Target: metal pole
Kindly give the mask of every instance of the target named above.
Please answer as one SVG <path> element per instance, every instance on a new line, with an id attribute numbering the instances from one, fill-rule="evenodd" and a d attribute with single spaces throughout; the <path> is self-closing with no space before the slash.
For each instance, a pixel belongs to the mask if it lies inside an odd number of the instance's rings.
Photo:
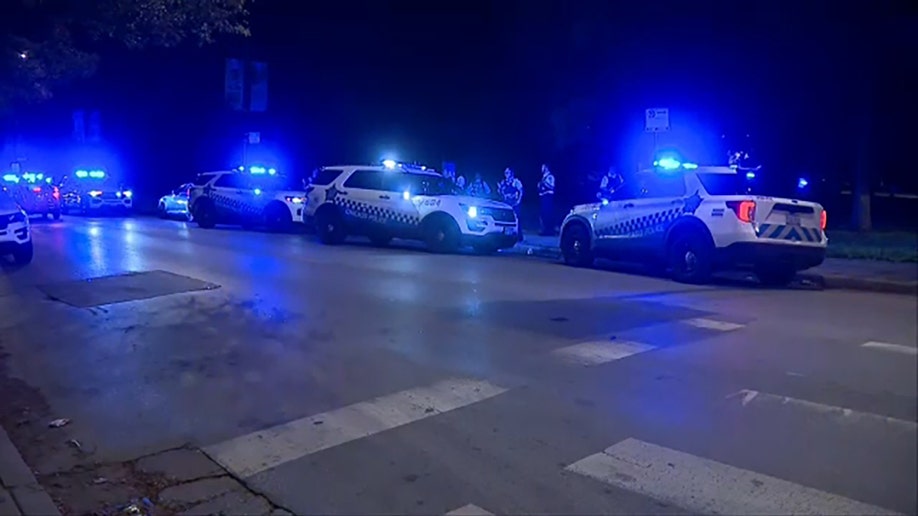
<path id="1" fill-rule="evenodd" d="M 247 165 L 247 155 L 248 137 L 248 133 L 245 133 L 244 136 L 243 144 L 242 161 L 242 165 L 243 169 L 245 169 Z"/>

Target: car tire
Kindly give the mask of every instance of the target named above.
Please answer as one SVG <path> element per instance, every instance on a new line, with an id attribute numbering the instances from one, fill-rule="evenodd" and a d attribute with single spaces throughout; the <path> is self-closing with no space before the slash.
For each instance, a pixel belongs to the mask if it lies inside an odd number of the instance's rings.
<path id="1" fill-rule="evenodd" d="M 289 230 L 293 223 L 292 217 L 288 209 L 285 205 L 278 203 L 272 203 L 267 206 L 265 210 L 265 222 L 268 229 L 275 232 L 283 232 Z"/>
<path id="2" fill-rule="evenodd" d="M 667 260 L 671 276 L 677 282 L 693 284 L 703 284 L 709 280 L 713 270 L 713 261 L 714 247 L 709 238 L 697 231 L 686 231 L 674 236 L 667 247 Z"/>
<path id="3" fill-rule="evenodd" d="M 439 216 L 435 216 L 427 221 L 424 232 L 426 245 L 431 252 L 442 254 L 454 253 L 458 250 L 460 242 L 460 230 L 453 220 L 444 215 Z"/>
<path id="4" fill-rule="evenodd" d="M 338 211 L 333 208 L 320 209 L 316 215 L 316 232 L 321 243 L 328 245 L 337 245 L 343 243 L 346 238 L 346 230 L 343 219 Z"/>
<path id="5" fill-rule="evenodd" d="M 211 229 L 215 227 L 216 223 L 216 215 L 214 207 L 211 202 L 202 201 L 196 202 L 194 209 L 195 212 L 194 217 L 197 224 L 200 228 L 207 229 Z"/>
<path id="6" fill-rule="evenodd" d="M 563 229 L 560 240 L 561 251 L 565 264 L 577 267 L 591 267 L 594 261 L 594 256 L 591 247 L 591 242 L 589 233 L 583 223 L 571 223 Z"/>
<path id="7" fill-rule="evenodd" d="M 168 214 L 166 210 L 166 207 L 164 203 L 159 203 L 158 208 L 158 213 L 160 218 L 164 219 L 168 218 Z"/>
<path id="8" fill-rule="evenodd" d="M 755 267 L 754 271 L 761 284 L 768 287 L 784 287 L 791 283 L 795 278 L 797 273 L 796 269 L 790 266 L 782 265 L 763 265 Z"/>
<path id="9" fill-rule="evenodd" d="M 17 265 L 26 265 L 32 262 L 34 253 L 33 244 L 30 240 L 24 244 L 20 244 L 12 254 L 14 263 Z"/>

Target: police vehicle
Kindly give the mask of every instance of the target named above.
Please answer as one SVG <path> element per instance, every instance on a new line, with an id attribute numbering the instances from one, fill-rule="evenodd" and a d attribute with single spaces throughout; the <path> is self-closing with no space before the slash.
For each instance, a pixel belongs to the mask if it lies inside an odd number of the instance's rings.
<path id="1" fill-rule="evenodd" d="M 738 173 L 735 167 L 702 167 L 672 159 L 663 159 L 655 164 L 655 169 L 640 173 L 631 181 L 626 181 L 610 197 L 601 202 L 574 207 L 563 222 L 560 243 L 564 261 L 570 265 L 587 266 L 597 257 L 653 263 L 669 269 L 674 280 L 691 283 L 705 282 L 713 271 L 750 267 L 764 285 L 784 285 L 792 281 L 797 272 L 820 265 L 824 259 L 828 240 L 825 233 L 827 214 L 820 204 L 796 199 L 751 195 L 746 173 Z"/>
<path id="2" fill-rule="evenodd" d="M 0 191 L 0 257 L 10 255 L 16 264 L 23 265 L 32 261 L 33 255 L 33 245 L 31 239 L 29 219 L 25 212 L 19 206 L 6 192 Z"/>
<path id="3" fill-rule="evenodd" d="M 188 201 L 190 192 L 193 186 L 190 182 L 180 186 L 167 195 L 162 196 L 158 203 L 158 212 L 161 218 L 175 217 L 182 218 L 189 218 Z"/>
<path id="4" fill-rule="evenodd" d="M 64 212 L 79 212 L 85 214 L 108 212 L 127 213 L 133 209 L 133 191 L 111 178 L 104 170 L 85 170 L 81 169 L 75 171 L 72 175 L 64 178 L 60 186 Z"/>
<path id="5" fill-rule="evenodd" d="M 428 168 L 387 162 L 380 166 L 347 165 L 322 168 L 313 181 L 307 194 L 306 213 L 309 220 L 314 221 L 319 239 L 326 244 L 339 244 L 349 235 L 367 236 L 375 245 L 384 245 L 394 238 L 424 241 L 433 252 L 453 252 L 464 246 L 470 246 L 480 253 L 493 253 L 500 249 L 513 247 L 520 238 L 516 217 L 512 208 L 505 203 L 462 195 L 452 181 Z"/>
<path id="6" fill-rule="evenodd" d="M 246 227 L 264 225 L 273 230 L 287 229 L 295 223 L 302 223 L 305 193 L 304 182 L 277 173 L 276 169 L 257 166 L 252 166 L 247 169 L 210 172 L 199 174 L 192 184 L 188 200 L 189 212 L 201 228 L 212 228 L 219 224 L 236 224 Z"/>
<path id="7" fill-rule="evenodd" d="M 54 185 L 51 177 L 47 177 L 42 173 L 27 172 L 20 175 L 14 174 L 4 174 L 3 179 L 3 188 L 9 195 L 29 216 L 38 215 L 46 217 L 52 217 L 56 220 L 60 220 L 62 210 L 61 195 L 58 187 Z"/>

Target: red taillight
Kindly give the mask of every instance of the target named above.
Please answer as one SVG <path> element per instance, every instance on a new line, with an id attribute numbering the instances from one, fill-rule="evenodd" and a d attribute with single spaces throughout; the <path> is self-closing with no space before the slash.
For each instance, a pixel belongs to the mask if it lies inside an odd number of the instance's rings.
<path id="1" fill-rule="evenodd" d="M 727 201 L 727 206 L 733 210 L 739 220 L 743 222 L 749 223 L 753 222 L 755 215 L 755 211 L 756 205 L 754 201 L 747 200 L 743 201 Z"/>
<path id="2" fill-rule="evenodd" d="M 37 193 L 41 193 L 42 189 L 41 187 L 34 187 L 33 190 L 33 192 Z"/>
<path id="3" fill-rule="evenodd" d="M 827 226 L 827 211 L 823 210 L 820 215 L 820 226 L 822 230 L 825 230 Z"/>
<path id="4" fill-rule="evenodd" d="M 60 195 L 59 188 L 55 187 L 53 189 L 52 196 L 56 199 L 60 199 Z"/>

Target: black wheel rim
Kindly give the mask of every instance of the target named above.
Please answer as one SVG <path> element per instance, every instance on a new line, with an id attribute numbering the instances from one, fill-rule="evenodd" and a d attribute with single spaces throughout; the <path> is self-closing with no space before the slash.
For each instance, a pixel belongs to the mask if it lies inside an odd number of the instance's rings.
<path id="1" fill-rule="evenodd" d="M 693 274 L 698 268 L 698 256 L 696 251 L 690 243 L 686 242 L 677 248 L 675 256 L 676 266 L 677 270 L 685 274 Z"/>

